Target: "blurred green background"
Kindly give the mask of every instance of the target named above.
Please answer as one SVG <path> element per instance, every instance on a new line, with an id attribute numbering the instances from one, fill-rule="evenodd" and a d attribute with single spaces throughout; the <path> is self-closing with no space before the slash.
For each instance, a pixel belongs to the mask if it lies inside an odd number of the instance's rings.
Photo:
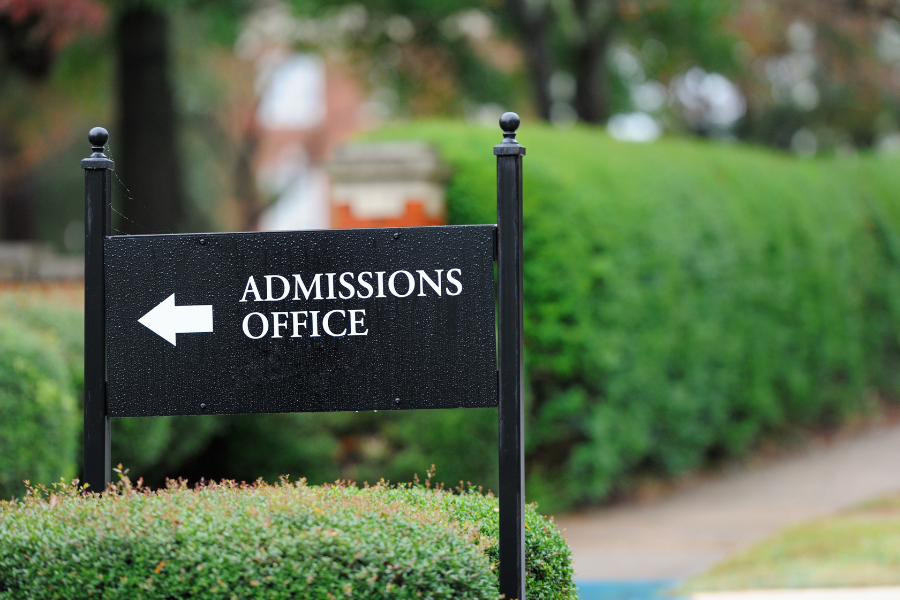
<path id="1" fill-rule="evenodd" d="M 89 127 L 103 123 L 112 131 L 109 154 L 117 163 L 114 228 L 121 233 L 248 229 L 274 198 L 256 180 L 260 57 L 259 47 L 314 54 L 349 73 L 363 97 L 367 125 L 356 134 L 366 140 L 423 140 L 433 144 L 452 170 L 447 189 L 448 219 L 455 224 L 495 221 L 493 145 L 500 139 L 495 117 L 504 109 L 520 112 L 525 158 L 527 496 L 549 512 L 626 496 L 647 480 L 664 480 L 883 413 L 896 404 L 900 290 L 900 9 L 889 1 L 755 0 L 370 1 L 16 0 L 0 5 L 0 230 L 4 241 L 40 241 L 76 257 L 83 247 L 82 159 Z M 113 460 L 157 486 L 167 477 L 271 479 L 285 473 L 317 483 L 339 478 L 408 480 L 436 463 L 438 480 L 496 487 L 496 410 L 136 419 L 113 421 Z M 23 493 L 22 481 L 76 476 L 79 470 L 82 325 L 77 294 L 6 285 L 0 301 L 0 497 Z"/>

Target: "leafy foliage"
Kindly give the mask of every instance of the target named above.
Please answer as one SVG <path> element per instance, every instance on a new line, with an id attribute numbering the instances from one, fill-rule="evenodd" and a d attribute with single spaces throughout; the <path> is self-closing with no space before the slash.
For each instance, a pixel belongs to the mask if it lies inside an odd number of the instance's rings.
<path id="1" fill-rule="evenodd" d="M 0 453 L 0 465 L 21 462 L 21 468 L 0 467 L 0 499 L 23 494 L 25 489 L 21 481 L 48 482 L 62 476 L 75 476 L 81 464 L 81 419 L 84 376 L 83 313 L 80 305 L 81 289 L 71 289 L 54 293 L 40 292 L 5 293 L 0 298 L 0 328 L 7 332 L 2 339 L 4 358 L 0 358 L 0 377 L 4 378 L 0 414 L 9 416 L 0 419 L 0 448 L 11 448 Z M 162 480 L 167 470 L 175 470 L 207 444 L 211 436 L 223 426 L 219 420 L 184 417 L 162 417 L 153 419 L 117 419 L 112 421 L 112 453 L 116 460 L 127 462 L 143 473 Z M 48 389 L 59 398 L 35 402 Z M 50 388 L 43 384 L 48 377 L 54 387 Z"/>
<path id="2" fill-rule="evenodd" d="M 232 594 L 245 598 L 338 598 L 342 597 L 429 598 L 496 598 L 497 499 L 471 490 L 454 494 L 417 485 L 390 487 L 384 484 L 364 489 L 343 485 L 309 487 L 304 482 L 246 486 L 225 482 L 191 489 L 174 481 L 158 493 L 132 486 L 125 476 L 118 489 L 98 495 L 79 495 L 77 487 L 58 483 L 51 489 L 33 488 L 24 502 L 0 502 L 0 598 L 68 598 L 95 595 L 107 598 L 218 598 Z M 576 598 L 568 549 L 555 526 L 529 508 L 526 519 L 528 598 L 563 600 Z"/>
<path id="3" fill-rule="evenodd" d="M 64 357 L 58 348 L 58 340 L 51 335 L 34 332 L 8 319 L 0 318 L 0 498 L 24 493 L 23 480 L 29 479 L 35 482 L 48 482 L 61 476 L 72 477 L 75 472 L 75 458 L 78 420 L 75 400 L 71 392 L 71 377 Z"/>
<path id="4" fill-rule="evenodd" d="M 141 468 L 133 470 L 155 484 L 167 475 L 183 476 L 192 481 L 227 479 L 251 481 L 261 477 L 267 481 L 276 481 L 280 475 L 289 474 L 317 484 L 343 479 L 365 483 L 385 478 L 396 481 L 410 480 L 432 463 L 438 464 L 436 480 L 451 485 L 469 482 L 494 490 L 497 483 L 497 409 L 439 410 L 278 414 L 183 418 L 201 426 L 214 421 L 216 429 L 211 439 L 203 438 L 203 450 L 187 459 L 179 458 L 153 464 L 142 459 Z M 148 425 L 157 419 L 132 419 Z M 113 459 L 118 461 L 121 454 L 114 451 Z"/>
<path id="5" fill-rule="evenodd" d="M 288 0 L 294 15 L 284 14 L 285 19 L 297 18 L 311 34 L 295 36 L 285 41 L 299 48 L 349 60 L 362 81 L 370 84 L 383 109 L 394 115 L 459 115 L 481 103 L 510 102 L 516 97 L 515 90 L 521 86 L 521 77 L 514 67 L 515 58 L 504 60 L 503 56 L 510 56 L 510 45 L 494 36 L 491 18 L 483 9 L 498 8 L 500 4 L 488 6 L 478 0 L 453 0 L 445 2 L 430 2 L 426 0 L 367 0 L 363 2 L 348 0 Z M 475 27 L 460 26 L 467 19 L 476 21 Z"/>
<path id="6" fill-rule="evenodd" d="M 713 457 L 743 455 L 763 437 L 777 435 L 791 427 L 835 424 L 870 407 L 874 393 L 895 394 L 900 304 L 900 203 L 895 199 L 900 180 L 894 159 L 871 157 L 801 161 L 776 153 L 683 140 L 665 140 L 648 146 L 617 143 L 590 129 L 561 130 L 526 124 L 520 137 L 529 150 L 525 162 L 525 324 L 529 414 L 527 430 L 530 499 L 551 511 L 576 501 L 596 501 L 626 487 L 636 472 L 675 476 Z M 381 138 L 414 138 L 434 142 L 455 171 L 448 192 L 448 212 L 453 223 L 482 223 L 495 221 L 495 175 L 489 149 L 500 137 L 492 130 L 441 123 L 420 123 L 379 132 Z"/>
<path id="7" fill-rule="evenodd" d="M 900 61 L 900 7 L 895 3 L 873 0 L 849 4 L 835 0 L 786 0 L 779 2 L 744 2 L 730 25 L 742 44 L 737 47 L 741 65 L 738 81 L 748 101 L 748 115 L 736 132 L 742 139 L 785 148 L 792 147 L 799 152 L 845 152 L 854 147 L 882 146 L 890 149 L 897 138 L 897 100 L 900 84 L 889 77 Z"/>

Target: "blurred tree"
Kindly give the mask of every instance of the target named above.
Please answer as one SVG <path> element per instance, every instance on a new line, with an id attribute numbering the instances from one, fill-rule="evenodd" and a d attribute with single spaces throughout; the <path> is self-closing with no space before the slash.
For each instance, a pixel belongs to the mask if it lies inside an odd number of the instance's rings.
<path id="1" fill-rule="evenodd" d="M 36 202 L 30 176 L 34 157 L 25 151 L 28 144 L 28 129 L 21 127 L 24 112 L 35 108 L 22 97 L 31 95 L 34 87 L 47 79 L 59 51 L 79 33 L 85 30 L 99 30 L 105 20 L 106 12 L 101 4 L 95 0 L 0 0 L 0 99 L 4 100 L 0 106 L 0 225 L 2 229 L 2 240 L 28 240 L 36 237 Z"/>
<path id="2" fill-rule="evenodd" d="M 520 45 L 525 56 L 531 80 L 534 105 L 539 116 L 548 122 L 551 118 L 552 97 L 549 84 L 554 71 L 554 62 L 550 45 L 550 33 L 554 18 L 552 9 L 549 2 L 535 2 L 528 0 L 506 0 L 513 25 L 518 32 L 522 41 Z"/>
<path id="3" fill-rule="evenodd" d="M 397 115 L 442 115 L 459 116 L 473 112 L 481 105 L 500 103 L 513 104 L 518 98 L 520 62 L 517 49 L 509 40 L 496 34 L 495 4 L 476 0 L 449 0 L 443 3 L 421 0 L 286 0 L 296 16 L 292 42 L 298 48 L 314 50 L 333 56 L 342 55 L 357 67 L 362 81 L 372 88 L 376 104 L 386 113 Z"/>
<path id="4" fill-rule="evenodd" d="M 742 41 L 740 52 L 745 67 L 740 78 L 750 109 L 739 133 L 742 137 L 762 143 L 792 149 L 801 154 L 866 147 L 876 144 L 898 145 L 900 122 L 900 3 L 886 0 L 785 0 L 778 2 L 745 2 L 733 21 L 733 27 Z"/>
<path id="5" fill-rule="evenodd" d="M 168 16 L 157 7 L 140 2 L 127 4 L 117 15 L 116 24 L 117 86 L 119 114 L 119 168 L 132 193 L 124 196 L 121 202 L 122 222 L 116 227 L 124 233 L 134 234 L 147 233 L 149 228 L 161 229 L 160 233 L 171 233 L 180 230 L 186 212 L 182 178 L 181 156 L 170 70 Z"/>
<path id="6" fill-rule="evenodd" d="M 698 63 L 709 69 L 730 70 L 732 38 L 722 25 L 733 8 L 731 3 L 712 0 L 677 0 L 666 2 L 655 0 L 564 0 L 557 2 L 546 0 L 506 0 L 524 52 L 529 58 L 527 63 L 538 94 L 543 94 L 537 102 L 542 114 L 550 115 L 549 107 L 545 108 L 550 91 L 552 73 L 558 69 L 573 73 L 575 86 L 572 104 L 578 119 L 590 123 L 603 123 L 610 117 L 614 84 L 611 80 L 609 54 L 613 44 L 629 43 L 639 48 L 648 40 L 653 40 L 656 46 L 649 51 L 651 61 L 658 70 L 671 76 L 675 71 Z M 550 46 L 553 50 L 552 55 L 539 49 Z"/>
<path id="7" fill-rule="evenodd" d="M 515 98 L 514 90 L 488 84 L 489 77 L 473 75 L 479 71 L 496 72 L 504 53 L 502 38 L 490 34 L 493 26 L 508 33 L 518 43 L 531 84 L 534 110 L 541 118 L 551 120 L 556 92 L 553 85 L 554 75 L 567 71 L 575 78 L 572 102 L 577 118 L 588 123 L 604 123 L 611 111 L 614 82 L 610 81 L 608 54 L 615 43 L 640 43 L 651 38 L 662 48 L 663 57 L 655 56 L 662 68 L 670 71 L 699 63 L 710 69 L 731 69 L 733 38 L 722 25 L 735 5 L 713 0 L 674 0 L 668 3 L 655 0 L 548 0 L 461 0 L 437 3 L 418 0 L 290 0 L 299 15 L 320 16 L 337 13 L 354 16 L 357 24 L 352 33 L 340 39 L 369 53 L 381 53 L 380 62 L 392 63 L 401 74 L 400 86 L 420 87 L 438 84 L 454 81 L 464 100 L 503 102 Z M 433 112 L 453 112 L 453 106 L 425 104 Z M 426 60 L 428 68 L 414 68 Z"/>
<path id="8" fill-rule="evenodd" d="M 117 90 L 119 113 L 120 158 L 122 179 L 128 182 L 129 190 L 121 200 L 121 221 L 116 227 L 124 233 L 171 232 L 183 230 L 187 224 L 188 204 L 183 183 L 179 114 L 175 101 L 170 53 L 170 19 L 186 11 L 203 14 L 207 31 L 206 41 L 232 43 L 239 27 L 241 17 L 250 5 L 249 0 L 228 0 L 217 2 L 202 0 L 133 0 L 124 2 L 109 2 L 115 14 L 115 45 L 118 67 Z"/>

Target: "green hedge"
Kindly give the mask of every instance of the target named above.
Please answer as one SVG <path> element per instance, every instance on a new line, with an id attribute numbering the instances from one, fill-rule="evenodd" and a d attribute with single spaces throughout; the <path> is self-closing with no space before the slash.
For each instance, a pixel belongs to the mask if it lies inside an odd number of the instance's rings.
<path id="1" fill-rule="evenodd" d="M 8 377 L 18 383 L 2 385 L 1 411 L 13 411 L 16 416 L 5 419 L 0 411 L 0 499 L 23 494 L 25 490 L 22 479 L 45 483 L 78 472 L 81 466 L 82 404 L 84 375 L 83 366 L 83 310 L 78 299 L 81 292 L 73 289 L 53 291 L 42 289 L 0 293 L 0 329 L 12 327 L 11 333 L 3 337 L 5 353 L 0 358 L 0 377 Z M 112 422 L 112 452 L 115 460 L 161 482 L 167 474 L 178 471 L 188 459 L 204 447 L 223 424 L 215 418 L 162 417 L 154 419 L 117 419 Z M 31 373 L 49 373 L 62 399 L 76 398 L 77 403 L 61 411 L 50 406 L 36 404 L 37 388 L 12 372 L 14 362 Z M 66 424 L 49 425 L 50 421 Z"/>
<path id="2" fill-rule="evenodd" d="M 227 482 L 193 489 L 174 483 L 158 492 L 135 488 L 126 482 L 117 493 L 107 492 L 103 497 L 78 495 L 76 488 L 59 484 L 51 490 L 35 490 L 22 502 L 0 502 L 0 598 L 199 598 L 434 598 L 497 598 L 497 499 L 472 491 L 453 494 L 420 486 L 359 488 L 341 485 L 311 487 L 302 482 L 295 484 L 240 486 Z M 572 577 L 570 554 L 556 527 L 529 507 L 526 517 L 527 598 L 535 600 L 576 600 Z"/>
<path id="3" fill-rule="evenodd" d="M 683 139 L 664 139 L 649 145 L 618 143 L 594 128 L 559 129 L 526 122 L 518 135 L 528 152 L 524 160 L 525 324 L 529 414 L 527 432 L 530 498 L 550 510 L 578 501 L 595 501 L 627 486 L 636 472 L 674 476 L 716 457 L 742 455 L 764 436 L 779 436 L 793 427 L 831 425 L 869 408 L 878 394 L 896 394 L 900 330 L 900 158 L 871 156 L 803 160 L 770 151 Z M 422 139 L 437 146 L 454 171 L 447 190 L 451 223 L 495 223 L 495 168 L 491 147 L 502 139 L 499 129 L 448 123 L 418 123 L 376 132 L 375 139 Z"/>
<path id="4" fill-rule="evenodd" d="M 58 348 L 58 341 L 54 336 L 33 331 L 10 319 L 0 318 L 0 498 L 23 494 L 26 490 L 22 480 L 48 483 L 61 477 L 72 477 L 76 471 L 76 442 L 79 424 L 75 398 L 71 392 L 71 375 L 63 355 Z"/>

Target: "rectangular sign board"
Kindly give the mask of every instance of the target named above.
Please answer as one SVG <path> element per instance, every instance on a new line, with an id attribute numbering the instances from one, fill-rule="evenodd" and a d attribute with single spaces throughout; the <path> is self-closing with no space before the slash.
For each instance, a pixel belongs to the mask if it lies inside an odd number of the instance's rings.
<path id="1" fill-rule="evenodd" d="M 128 236 L 109 236 L 104 240 L 107 338 L 107 404 L 110 417 L 475 407 L 498 406 L 495 328 L 494 256 L 495 225 L 282 232 Z"/>

